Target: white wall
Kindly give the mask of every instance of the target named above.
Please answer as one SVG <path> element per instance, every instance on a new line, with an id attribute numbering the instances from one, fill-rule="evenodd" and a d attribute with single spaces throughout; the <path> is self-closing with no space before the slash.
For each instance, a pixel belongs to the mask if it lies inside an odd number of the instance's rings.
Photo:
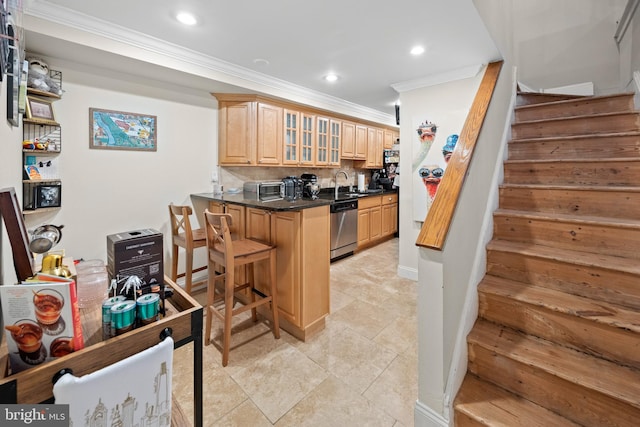
<path id="1" fill-rule="evenodd" d="M 62 241 L 55 249 L 64 249 L 67 255 L 77 258 L 106 260 L 106 236 L 114 233 L 151 227 L 164 233 L 165 261 L 169 259 L 170 237 L 167 206 L 170 202 L 190 204 L 190 193 L 211 192 L 211 171 L 217 163 L 217 104 L 214 98 L 207 94 L 192 93 L 185 89 L 157 83 L 150 79 L 127 78 L 126 74 L 111 75 L 72 64 L 49 59 L 50 68 L 62 70 L 64 97 L 54 103 L 55 114 L 62 127 L 62 151 L 59 165 L 62 182 L 62 207 L 58 212 L 28 215 L 25 222 L 29 230 L 42 223 L 64 224 Z M 157 152 L 149 152 L 89 149 L 89 107 L 142 113 L 157 116 Z M 14 186 L 21 195 L 21 132 L 8 133 L 5 126 L 0 126 L 3 138 L 0 174 L 3 186 Z M 9 251 L 3 250 L 5 270 L 12 264 Z M 5 271 L 5 278 L 8 283 L 15 279 L 15 275 L 10 278 Z M 4 115 L 4 103 L 0 103 L 1 109 Z M 168 262 L 164 270 L 168 272 Z"/>

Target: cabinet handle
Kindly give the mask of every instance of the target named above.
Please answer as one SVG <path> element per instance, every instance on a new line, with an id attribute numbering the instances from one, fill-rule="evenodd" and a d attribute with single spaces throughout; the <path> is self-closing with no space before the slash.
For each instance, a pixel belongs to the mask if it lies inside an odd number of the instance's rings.
<path id="1" fill-rule="evenodd" d="M 246 161 L 247 164 L 251 164 L 251 161 L 249 160 Z"/>

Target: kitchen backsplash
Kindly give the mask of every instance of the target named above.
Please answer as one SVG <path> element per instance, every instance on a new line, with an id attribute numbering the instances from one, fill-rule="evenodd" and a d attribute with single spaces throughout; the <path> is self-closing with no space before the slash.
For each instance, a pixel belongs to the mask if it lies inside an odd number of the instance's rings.
<path id="1" fill-rule="evenodd" d="M 364 172 L 367 183 L 370 177 L 370 170 L 366 169 L 356 169 L 349 165 L 342 164 L 340 168 L 326 169 L 328 168 L 315 168 L 255 167 L 220 167 L 220 182 L 224 187 L 225 191 L 231 188 L 242 188 L 245 181 L 259 181 L 280 180 L 284 177 L 292 175 L 299 176 L 304 173 L 309 173 L 317 175 L 321 188 L 335 187 L 335 175 L 338 170 L 344 170 L 349 176 L 349 180 L 346 180 L 342 174 L 339 178 L 339 185 L 342 186 L 350 185 L 357 186 L 357 172 Z"/>

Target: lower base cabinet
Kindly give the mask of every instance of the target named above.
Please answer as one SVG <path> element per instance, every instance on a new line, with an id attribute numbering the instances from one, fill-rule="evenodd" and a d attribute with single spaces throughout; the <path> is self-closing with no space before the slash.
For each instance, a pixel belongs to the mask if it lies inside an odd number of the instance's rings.
<path id="1" fill-rule="evenodd" d="M 256 240 L 276 246 L 276 272 L 278 295 L 277 295 L 281 327 L 301 340 L 324 328 L 324 319 L 329 313 L 330 231 L 329 206 L 323 206 L 295 211 L 275 211 L 252 208 L 225 202 L 224 210 L 232 214 L 239 216 L 238 224 L 244 227 L 243 237 Z M 254 280 L 259 291 L 268 294 L 267 277 L 268 266 L 265 261 L 254 268 Z M 262 314 L 269 318 L 269 310 L 261 310 Z"/>
<path id="2" fill-rule="evenodd" d="M 390 194 L 388 195 L 372 196 L 360 198 L 358 202 L 358 249 L 374 245 L 397 233 L 398 205 L 398 194 Z"/>

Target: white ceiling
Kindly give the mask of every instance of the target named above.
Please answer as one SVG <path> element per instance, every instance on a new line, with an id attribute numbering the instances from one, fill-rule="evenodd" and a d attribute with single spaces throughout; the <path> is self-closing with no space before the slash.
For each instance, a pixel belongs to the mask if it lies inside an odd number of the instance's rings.
<path id="1" fill-rule="evenodd" d="M 396 90 L 434 80 L 463 69 L 470 69 L 500 58 L 499 53 L 481 21 L 471 0 L 329 0 L 313 1 L 287 0 L 222 1 L 206 0 L 109 0 L 105 1 L 69 0 L 25 0 L 25 14 L 111 39 L 128 40 L 133 44 L 155 46 L 166 44 L 167 49 L 179 49 L 225 64 L 225 69 L 241 72 L 243 76 L 266 82 L 287 83 L 391 115 L 399 95 Z M 28 28 L 25 37 L 28 49 L 50 56 L 82 63 L 104 62 L 101 66 L 118 67 L 105 53 L 40 34 L 37 28 Z M 213 92 L 221 90 L 214 81 L 185 76 L 182 84 Z M 186 27 L 174 20 L 174 15 L 181 10 L 187 10 L 197 15 L 199 22 L 195 27 Z M 412 57 L 408 51 L 415 45 L 423 45 L 427 51 L 420 57 Z M 322 79 L 330 71 L 337 73 L 341 78 L 332 85 Z M 255 63 L 256 59 L 266 60 L 269 64 Z M 129 62 L 127 69 L 136 70 Z"/>

